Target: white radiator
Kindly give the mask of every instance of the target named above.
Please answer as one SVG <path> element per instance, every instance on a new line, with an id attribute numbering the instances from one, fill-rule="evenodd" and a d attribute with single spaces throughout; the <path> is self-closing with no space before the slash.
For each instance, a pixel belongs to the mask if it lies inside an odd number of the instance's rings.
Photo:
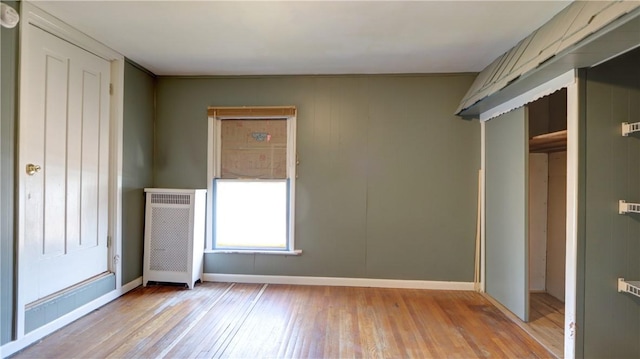
<path id="1" fill-rule="evenodd" d="M 144 250 L 143 287 L 150 281 L 162 282 L 185 283 L 191 290 L 197 280 L 202 280 L 205 227 L 205 216 L 206 190 L 157 189 L 153 188 L 146 188 L 146 204 Z"/>

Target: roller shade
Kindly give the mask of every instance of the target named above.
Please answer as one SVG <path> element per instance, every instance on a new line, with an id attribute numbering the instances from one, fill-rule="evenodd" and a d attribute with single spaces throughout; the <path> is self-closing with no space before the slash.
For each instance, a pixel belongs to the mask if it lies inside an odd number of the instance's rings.
<path id="1" fill-rule="evenodd" d="M 221 179 L 287 179 L 287 119 L 263 119 L 259 120 L 239 119 L 226 119 L 221 121 Z"/>

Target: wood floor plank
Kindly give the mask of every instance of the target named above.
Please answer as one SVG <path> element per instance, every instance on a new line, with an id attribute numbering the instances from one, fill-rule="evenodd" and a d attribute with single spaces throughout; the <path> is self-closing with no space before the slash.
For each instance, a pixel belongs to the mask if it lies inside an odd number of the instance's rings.
<path id="1" fill-rule="evenodd" d="M 445 347 L 438 343 L 436 336 L 440 334 L 438 328 L 434 325 L 429 325 L 437 318 L 434 312 L 440 310 L 433 296 L 427 295 L 419 300 L 415 300 L 412 295 L 408 300 L 408 304 L 407 304 L 409 316 L 412 318 L 417 329 L 418 333 L 423 345 L 422 347 L 427 349 L 424 352 L 425 357 L 432 358 L 437 358 L 446 357 L 444 350 Z M 423 306 L 431 307 L 431 310 L 424 311 Z M 448 329 L 441 328 L 441 330 L 446 330 Z"/>
<path id="2" fill-rule="evenodd" d="M 47 337 L 39 343 L 16 354 L 15 358 L 300 358 L 526 358 L 548 358 L 550 354 L 481 295 L 474 292 L 371 288 L 205 283 L 190 290 L 161 286 L 139 288 Z M 543 299 L 541 313 L 556 304 Z"/>
<path id="3" fill-rule="evenodd" d="M 563 357 L 564 351 L 564 303 L 546 293 L 530 293 L 530 322 L 524 322 L 499 303 L 488 296 L 484 296 L 495 305 L 507 317 L 526 332 L 530 338 L 540 344 L 552 354 L 554 358 L 559 358 Z"/>
<path id="4" fill-rule="evenodd" d="M 530 298 L 531 321 L 527 323 L 531 328 L 532 334 L 546 347 L 558 357 L 562 357 L 564 353 L 564 303 L 550 295 L 546 293 L 531 293 Z"/>
<path id="5" fill-rule="evenodd" d="M 196 334 L 185 337 L 176 345 L 174 349 L 168 352 L 166 358 L 207 358 L 212 357 L 223 347 L 230 334 L 238 323 L 237 319 L 242 317 L 244 312 L 254 298 L 259 292 L 261 285 L 255 284 L 236 284 L 233 289 L 224 298 L 208 311 L 207 319 L 201 321 L 192 328 L 190 332 Z"/>
<path id="6" fill-rule="evenodd" d="M 81 351 L 80 356 L 97 357 L 129 358 L 148 352 L 153 352 L 157 348 L 155 344 L 165 336 L 174 336 L 187 326 L 189 321 L 198 313 L 198 309 L 205 305 L 211 300 L 222 294 L 228 285 L 215 285 L 210 293 L 193 293 L 183 287 L 163 286 L 161 290 L 154 291 L 152 295 L 148 296 L 142 290 L 137 303 L 146 302 L 148 297 L 153 304 L 143 309 L 140 305 L 134 306 L 131 310 L 115 316 L 116 321 L 113 327 L 115 340 L 109 340 L 98 343 Z M 142 313 L 136 316 L 131 316 L 132 312 L 137 312 L 140 308 Z"/>

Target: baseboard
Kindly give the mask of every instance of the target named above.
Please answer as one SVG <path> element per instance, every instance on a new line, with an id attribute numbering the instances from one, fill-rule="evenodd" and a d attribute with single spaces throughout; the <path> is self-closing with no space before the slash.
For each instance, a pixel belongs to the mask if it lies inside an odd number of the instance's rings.
<path id="1" fill-rule="evenodd" d="M 135 279 L 124 285 L 120 288 L 121 294 L 122 295 L 142 285 L 142 277 L 139 277 Z"/>
<path id="2" fill-rule="evenodd" d="M 0 358 L 5 358 L 23 349 L 48 335 L 78 319 L 110 302 L 142 284 L 142 277 L 140 277 L 98 298 L 55 320 L 36 329 L 17 340 L 7 343 L 0 347 Z"/>
<path id="3" fill-rule="evenodd" d="M 470 291 L 474 291 L 474 282 L 425 281 L 419 280 L 374 279 L 366 278 L 319 277 L 299 276 L 248 275 L 236 274 L 228 274 L 206 273 L 203 275 L 204 281 L 219 282 L 254 283 L 302 285 L 339 286 L 364 287 L 391 288 L 414 289 L 451 290 Z"/>

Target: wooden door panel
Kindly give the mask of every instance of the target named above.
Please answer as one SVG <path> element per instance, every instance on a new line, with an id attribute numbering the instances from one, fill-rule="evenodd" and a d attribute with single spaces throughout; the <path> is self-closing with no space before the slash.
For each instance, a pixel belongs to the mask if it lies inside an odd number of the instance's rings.
<path id="1" fill-rule="evenodd" d="M 41 166 L 41 171 L 32 175 L 23 173 L 25 193 L 24 208 L 20 213 L 24 218 L 24 254 L 20 258 L 26 262 L 26 275 L 30 283 L 25 297 L 28 303 L 76 284 L 108 270 L 107 228 L 108 224 L 109 85 L 109 62 L 37 28 L 32 28 L 29 35 L 27 67 L 23 81 L 28 93 L 26 116 L 20 118 L 19 152 L 21 164 L 33 163 Z"/>

